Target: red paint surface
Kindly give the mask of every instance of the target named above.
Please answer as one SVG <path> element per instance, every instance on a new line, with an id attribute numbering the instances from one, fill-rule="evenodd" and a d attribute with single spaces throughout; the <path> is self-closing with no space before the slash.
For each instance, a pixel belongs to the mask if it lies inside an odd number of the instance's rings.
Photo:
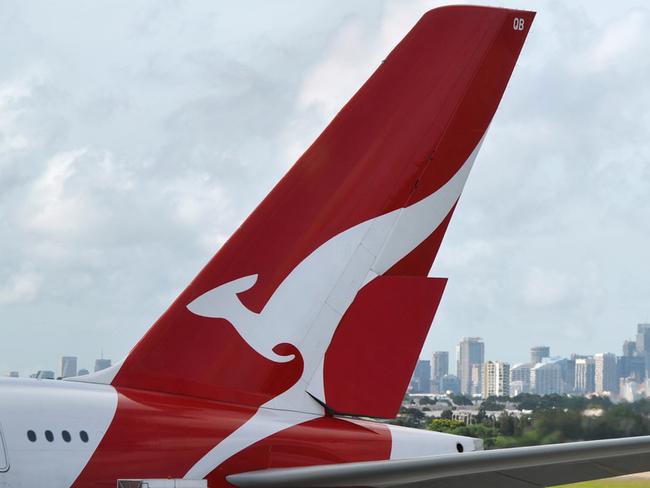
<path id="1" fill-rule="evenodd" d="M 241 452 L 207 476 L 210 487 L 226 485 L 225 478 L 228 474 L 257 470 L 262 466 L 268 468 L 293 467 L 389 459 L 391 450 L 391 436 L 387 425 L 370 422 L 352 422 L 331 417 L 322 417 L 282 431 L 259 442 Z"/>
<path id="2" fill-rule="evenodd" d="M 398 411 L 444 290 L 447 279 L 403 276 L 381 276 L 372 281 L 361 290 L 343 318 L 325 355 L 324 369 L 325 403 L 336 412 L 354 415 L 389 418 L 395 417 Z"/>
<path id="3" fill-rule="evenodd" d="M 100 487 L 115 488 L 117 479 L 168 478 L 180 478 L 209 450 L 252 415 L 250 407 L 223 404 L 181 396 L 125 389 L 118 391 L 118 407 L 112 423 L 89 462 L 74 484 L 74 488 Z"/>

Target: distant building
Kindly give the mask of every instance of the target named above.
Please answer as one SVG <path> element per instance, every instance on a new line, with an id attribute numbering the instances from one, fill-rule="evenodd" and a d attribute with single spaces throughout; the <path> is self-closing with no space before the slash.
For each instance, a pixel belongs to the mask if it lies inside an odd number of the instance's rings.
<path id="1" fill-rule="evenodd" d="M 617 361 L 617 378 L 631 378 L 638 383 L 642 384 L 646 377 L 646 365 L 645 358 L 640 356 L 620 356 Z"/>
<path id="2" fill-rule="evenodd" d="M 432 391 L 434 393 L 443 393 L 444 391 L 442 383 L 443 378 L 449 374 L 449 355 L 448 351 L 437 351 L 433 353 L 432 362 Z"/>
<path id="3" fill-rule="evenodd" d="M 623 344 L 622 353 L 623 357 L 631 357 L 636 356 L 636 351 L 637 345 L 636 341 L 630 340 L 625 340 Z"/>
<path id="4" fill-rule="evenodd" d="M 637 330 L 636 343 L 635 341 L 637 355 L 645 357 L 646 353 L 650 353 L 650 324 L 646 323 L 641 323 L 637 325 Z"/>
<path id="5" fill-rule="evenodd" d="M 430 393 L 431 377 L 431 364 L 429 360 L 418 360 L 411 382 L 411 386 L 410 391 L 413 393 Z"/>
<path id="6" fill-rule="evenodd" d="M 109 368 L 112 364 L 111 359 L 107 359 L 101 358 L 103 359 L 96 359 L 95 362 L 94 368 L 94 372 L 96 372 Z"/>
<path id="7" fill-rule="evenodd" d="M 615 354 L 611 353 L 600 353 L 594 355 L 595 369 L 595 392 L 599 394 L 607 393 L 618 393 L 619 389 L 619 384 L 617 376 L 617 359 Z"/>
<path id="8" fill-rule="evenodd" d="M 636 348 L 636 355 L 640 357 L 644 358 L 645 364 L 645 374 L 646 378 L 650 377 L 650 324 L 646 323 L 641 323 L 637 325 Z"/>
<path id="9" fill-rule="evenodd" d="M 641 397 L 639 385 L 634 379 L 630 378 L 620 378 L 619 386 L 620 392 L 620 397 L 628 402 L 632 403 L 640 399 Z"/>
<path id="10" fill-rule="evenodd" d="M 529 391 L 528 390 L 524 391 L 524 385 L 522 381 L 517 380 L 515 381 L 511 381 L 510 384 L 510 395 L 511 397 L 515 397 L 521 394 L 525 393 L 529 393 Z"/>
<path id="11" fill-rule="evenodd" d="M 574 389 L 576 393 L 586 394 L 587 393 L 593 393 L 595 390 L 595 363 L 593 358 L 579 358 L 575 360 L 575 378 Z"/>
<path id="12" fill-rule="evenodd" d="M 471 388 L 470 395 L 474 396 L 475 395 L 479 396 L 482 395 L 483 379 L 483 364 L 471 364 Z"/>
<path id="13" fill-rule="evenodd" d="M 455 375 L 445 375 L 442 379 L 442 391 L 446 393 L 447 392 L 451 392 L 455 394 L 460 394 L 460 383 L 459 378 Z"/>
<path id="14" fill-rule="evenodd" d="M 511 394 L 515 396 L 522 393 L 530 393 L 531 391 L 530 385 L 531 367 L 531 363 L 521 363 L 514 366 L 510 369 L 510 378 Z M 513 391 L 516 386 L 516 393 Z"/>
<path id="15" fill-rule="evenodd" d="M 19 376 L 19 372 L 17 371 L 11 371 L 7 373 L 7 377 L 14 378 L 18 378 Z"/>
<path id="16" fill-rule="evenodd" d="M 77 376 L 77 357 L 73 356 L 63 356 L 61 359 L 61 377 L 64 378 L 70 377 Z"/>
<path id="17" fill-rule="evenodd" d="M 559 361 L 561 366 L 561 372 L 563 385 L 562 389 L 563 393 L 570 393 L 574 391 L 575 379 L 575 359 L 568 359 L 564 358 Z"/>
<path id="18" fill-rule="evenodd" d="M 562 369 L 561 358 L 544 358 L 543 361 L 535 365 L 531 370 L 531 391 L 539 395 L 558 394 L 564 393 L 563 388 Z"/>
<path id="19" fill-rule="evenodd" d="M 477 337 L 464 337 L 457 347 L 457 372 L 460 382 L 461 393 L 471 395 L 481 388 L 481 383 L 480 378 L 482 371 L 482 365 L 484 361 L 484 344 L 482 339 Z M 478 372 L 474 374 L 475 378 L 478 383 L 473 382 L 472 373 L 474 365 L 478 365 Z"/>
<path id="20" fill-rule="evenodd" d="M 78 376 L 82 376 L 90 374 L 88 373 L 90 372 L 86 369 L 82 369 L 84 368 L 78 370 Z"/>
<path id="21" fill-rule="evenodd" d="M 29 376 L 39 379 L 53 380 L 55 379 L 55 375 L 54 371 L 48 370 L 39 370 L 38 372 Z"/>
<path id="22" fill-rule="evenodd" d="M 499 361 L 488 361 L 484 363 L 483 374 L 483 381 L 482 394 L 483 398 L 487 398 L 491 396 L 510 396 L 510 365 L 507 363 Z"/>
<path id="23" fill-rule="evenodd" d="M 544 358 L 550 357 L 550 346 L 536 346 L 531 348 L 530 352 L 531 358 L 531 365 L 534 367 L 536 364 L 541 363 Z"/>

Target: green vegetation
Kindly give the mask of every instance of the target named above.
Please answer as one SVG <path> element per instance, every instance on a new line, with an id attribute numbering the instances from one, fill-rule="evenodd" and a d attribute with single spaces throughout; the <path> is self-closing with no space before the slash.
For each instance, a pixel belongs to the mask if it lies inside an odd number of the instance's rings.
<path id="1" fill-rule="evenodd" d="M 488 398 L 481 404 L 477 413 L 466 419 L 458 420 L 453 419 L 454 413 L 452 409 L 443 411 L 440 418 L 429 419 L 419 408 L 403 408 L 400 416 L 394 423 L 411 427 L 426 428 L 432 430 L 483 439 L 485 448 L 500 448 L 631 436 L 650 435 L 650 400 L 641 400 L 632 404 L 626 403 L 614 404 L 607 398 L 591 398 L 551 395 L 542 397 L 535 395 L 522 395 L 512 399 L 502 398 Z M 507 402 L 510 408 L 514 405 L 520 412 L 517 416 L 504 410 Z M 464 405 L 468 399 L 464 397 L 454 397 L 454 405 Z"/>

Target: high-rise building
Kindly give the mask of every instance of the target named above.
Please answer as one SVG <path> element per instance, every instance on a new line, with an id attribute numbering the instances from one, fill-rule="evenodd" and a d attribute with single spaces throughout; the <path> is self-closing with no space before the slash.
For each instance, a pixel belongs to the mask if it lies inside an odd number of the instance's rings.
<path id="1" fill-rule="evenodd" d="M 18 371 L 10 371 L 7 373 L 7 377 L 14 378 L 18 378 L 20 376 Z"/>
<path id="2" fill-rule="evenodd" d="M 521 363 L 514 366 L 510 369 L 510 380 L 511 390 L 513 389 L 513 385 L 516 386 L 517 392 L 512 394 L 516 395 L 523 393 L 531 393 L 530 385 L 531 365 L 530 363 Z"/>
<path id="3" fill-rule="evenodd" d="M 646 378 L 650 377 L 650 323 L 641 323 L 637 325 L 636 348 L 636 355 L 643 358 L 645 363 L 645 372 Z"/>
<path id="4" fill-rule="evenodd" d="M 587 393 L 591 393 L 595 391 L 595 363 L 593 358 L 577 358 L 575 361 L 575 377 L 574 390 L 578 393 L 584 394 Z"/>
<path id="5" fill-rule="evenodd" d="M 625 340 L 623 344 L 622 352 L 622 356 L 625 357 L 631 357 L 636 356 L 636 347 L 637 349 L 636 341 L 630 340 Z"/>
<path id="6" fill-rule="evenodd" d="M 474 396 L 474 395 L 478 396 L 482 395 L 483 377 L 483 364 L 476 363 L 471 365 L 471 388 L 470 395 Z"/>
<path id="7" fill-rule="evenodd" d="M 95 362 L 94 368 L 94 372 L 97 372 L 107 368 L 111 367 L 112 364 L 111 359 L 106 359 L 102 358 L 100 359 L 96 359 Z"/>
<path id="8" fill-rule="evenodd" d="M 536 364 L 531 370 L 531 391 L 539 395 L 558 394 L 564 393 L 563 387 L 561 358 L 546 358 L 541 362 Z"/>
<path id="9" fill-rule="evenodd" d="M 562 373 L 563 389 L 563 393 L 569 393 L 573 392 L 575 384 L 575 358 L 567 359 L 565 358 L 560 360 L 561 369 Z"/>
<path id="10" fill-rule="evenodd" d="M 482 372 L 481 366 L 484 361 L 484 344 L 481 338 L 475 337 L 464 337 L 457 347 L 457 372 L 460 382 L 461 393 L 471 395 L 476 390 L 480 390 L 481 386 L 480 378 L 477 384 L 473 383 L 472 378 L 472 369 L 474 365 L 479 365 L 478 371 L 474 376 L 480 376 Z"/>
<path id="11" fill-rule="evenodd" d="M 534 367 L 536 364 L 541 363 L 544 358 L 550 357 L 550 346 L 536 346 L 531 348 L 530 352 L 531 356 L 531 365 Z"/>
<path id="12" fill-rule="evenodd" d="M 449 372 L 449 355 L 448 351 L 437 351 L 433 353 L 432 364 L 432 393 L 442 393 L 446 390 L 443 389 L 442 380 Z"/>
<path id="13" fill-rule="evenodd" d="M 619 385 L 620 393 L 620 397 L 630 403 L 636 402 L 641 397 L 639 389 L 639 384 L 631 378 L 620 378 Z"/>
<path id="14" fill-rule="evenodd" d="M 488 361 L 484 363 L 483 376 L 483 383 L 482 394 L 483 398 L 487 398 L 491 396 L 510 396 L 510 365 L 507 363 L 499 361 Z"/>
<path id="15" fill-rule="evenodd" d="M 411 382 L 411 387 L 410 391 L 413 393 L 430 393 L 431 379 L 431 364 L 429 360 L 418 360 Z"/>
<path id="16" fill-rule="evenodd" d="M 617 359 L 615 354 L 611 353 L 600 353 L 594 355 L 595 369 L 595 392 L 599 394 L 607 393 L 618 393 L 619 385 L 617 374 Z"/>
<path id="17" fill-rule="evenodd" d="M 63 356 L 61 359 L 61 377 L 64 378 L 70 377 L 77 376 L 77 357 L 73 356 Z"/>
<path id="18" fill-rule="evenodd" d="M 646 377 L 646 365 L 645 358 L 640 356 L 622 356 L 617 359 L 617 378 L 630 378 L 639 384 L 643 384 Z"/>
<path id="19" fill-rule="evenodd" d="M 460 394 L 460 385 L 459 378 L 455 375 L 445 375 L 442 379 L 442 392 L 451 392 L 455 394 Z"/>
<path id="20" fill-rule="evenodd" d="M 78 376 L 82 376 L 90 374 L 88 373 L 90 372 L 86 369 L 82 368 L 83 369 L 79 369 L 78 374 Z"/>

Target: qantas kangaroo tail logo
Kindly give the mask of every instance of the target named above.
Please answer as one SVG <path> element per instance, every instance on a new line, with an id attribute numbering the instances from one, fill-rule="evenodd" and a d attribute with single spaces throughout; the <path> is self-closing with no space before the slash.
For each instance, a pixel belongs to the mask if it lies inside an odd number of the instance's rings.
<path id="1" fill-rule="evenodd" d="M 257 275 L 246 276 L 221 285 L 201 295 L 186 306 L 193 314 L 214 319 L 225 319 L 252 349 L 272 361 L 283 362 L 291 360 L 293 356 L 281 356 L 273 350 L 281 344 L 291 344 L 297 348 L 305 365 L 300 380 L 309 382 L 321 362 L 337 326 L 361 287 L 376 277 L 382 275 L 411 252 L 441 225 L 456 204 L 478 151 L 478 146 L 457 173 L 442 187 L 424 199 L 405 208 L 401 208 L 361 223 L 333 237 L 320 246 L 295 267 L 275 291 L 260 313 L 254 313 L 241 302 L 238 295 L 253 287 L 257 280 Z"/>
<path id="2" fill-rule="evenodd" d="M 324 406 L 340 405 L 347 413 L 371 414 L 361 402 L 346 402 L 340 384 L 352 378 L 332 362 L 351 360 L 341 349 L 356 347 L 364 350 L 363 334 L 374 337 L 369 343 L 398 363 L 409 364 L 421 348 L 423 327 L 414 328 L 410 344 L 389 348 L 391 324 L 381 323 L 385 334 L 378 338 L 368 320 L 382 320 L 373 313 L 370 298 L 391 302 L 391 286 L 401 287 L 392 294 L 404 298 L 423 291 L 410 307 L 426 307 L 426 293 L 440 295 L 443 289 L 414 279 L 427 277 L 486 130 L 498 106 L 533 18 L 512 10 L 475 7 L 447 7 L 427 12 L 249 217 L 144 336 L 109 380 L 114 386 L 155 390 L 255 406 L 266 405 L 319 414 Z M 386 309 L 389 316 L 431 321 L 432 313 L 400 313 L 399 302 Z M 390 384 L 403 385 L 410 373 L 403 368 L 391 368 L 382 375 L 400 375 L 400 380 Z M 399 387 L 378 414 L 390 413 Z"/>

